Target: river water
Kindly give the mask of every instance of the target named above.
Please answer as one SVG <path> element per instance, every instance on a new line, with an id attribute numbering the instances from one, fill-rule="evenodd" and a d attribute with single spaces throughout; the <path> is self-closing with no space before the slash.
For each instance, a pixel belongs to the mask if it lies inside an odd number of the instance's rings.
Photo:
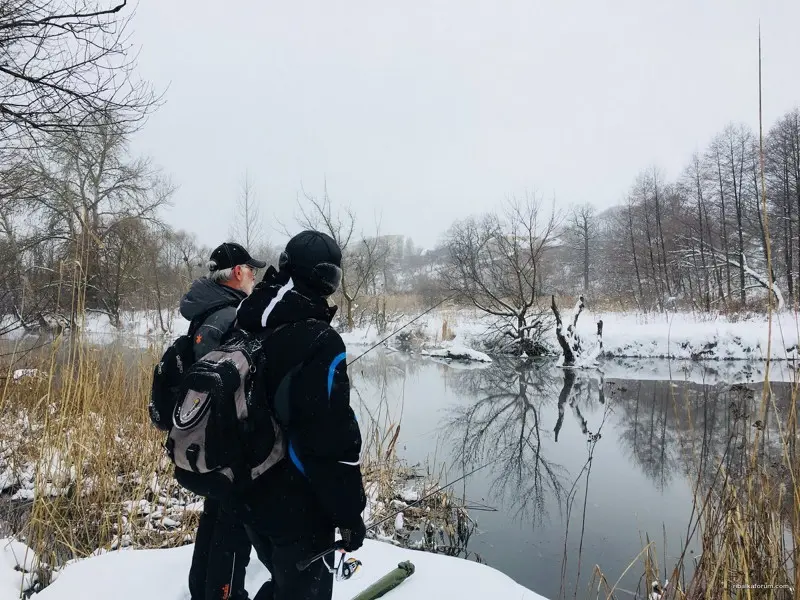
<path id="1" fill-rule="evenodd" d="M 551 599 L 574 596 L 585 597 L 596 566 L 614 584 L 650 540 L 663 577 L 684 550 L 689 572 L 699 548 L 687 529 L 692 517 L 693 486 L 706 479 L 714 457 L 737 458 L 728 446 L 731 435 L 750 426 L 743 414 L 756 418 L 763 383 L 733 384 L 700 367 L 699 384 L 681 378 L 678 365 L 650 361 L 645 374 L 637 362 L 605 364 L 615 377 L 604 377 L 599 371 L 567 372 L 550 362 L 499 361 L 481 369 L 396 353 L 375 352 L 351 366 L 352 402 L 362 424 L 374 419 L 400 423 L 399 456 L 410 463 L 435 468 L 448 482 L 486 463 L 492 463 L 455 486 L 455 493 L 466 500 L 479 527 L 468 543 L 468 557 L 491 565 L 527 587 Z M 633 593 L 640 584 L 644 566 L 640 558 L 618 586 Z M 772 384 L 779 406 L 786 406 L 791 391 L 788 383 Z M 653 373 L 674 372 L 674 379 Z"/>

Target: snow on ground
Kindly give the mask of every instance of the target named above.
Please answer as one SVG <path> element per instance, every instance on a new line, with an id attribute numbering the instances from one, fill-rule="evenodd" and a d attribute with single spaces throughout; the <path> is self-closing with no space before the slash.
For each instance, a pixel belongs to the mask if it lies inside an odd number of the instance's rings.
<path id="1" fill-rule="evenodd" d="M 462 559 L 398 548 L 389 544 L 368 540 L 354 556 L 362 561 L 363 566 L 353 579 L 334 583 L 334 600 L 349 600 L 396 567 L 398 563 L 409 560 L 415 565 L 415 573 L 386 596 L 387 600 L 416 600 L 420 598 L 457 598 L 464 600 L 495 598 L 529 600 L 544 600 L 541 596 L 521 586 L 502 573 L 490 567 Z M 117 600 L 189 600 L 187 580 L 193 545 L 186 545 L 178 548 L 159 550 L 125 550 L 108 552 L 72 563 L 60 571 L 52 584 L 33 596 L 34 600 L 107 600 L 110 596 Z M 32 565 L 35 559 L 19 542 L 0 540 L 3 561 L 0 565 L 0 600 L 17 600 L 24 573 L 18 568 Z M 253 551 L 247 571 L 246 585 L 251 599 L 269 575 Z"/>
<path id="2" fill-rule="evenodd" d="M 596 338 L 596 322 L 603 319 L 603 356 L 629 358 L 667 358 L 697 360 L 740 360 L 763 361 L 767 356 L 768 324 L 766 315 L 746 314 L 732 317 L 718 314 L 688 313 L 623 313 L 619 312 L 605 313 L 584 310 L 579 319 L 577 330 L 587 346 L 593 344 Z M 488 323 L 472 309 L 430 313 L 408 328 L 426 339 L 422 354 L 436 355 L 436 351 L 454 347 L 482 349 Z M 786 311 L 773 316 L 770 357 L 780 360 L 799 359 L 800 322 L 794 313 Z M 347 346 L 358 347 L 372 345 L 390 333 L 380 335 L 374 327 L 364 327 L 342 334 Z M 448 329 L 455 337 L 451 340 L 442 340 L 441 330 L 444 321 L 448 321 Z M 554 328 L 549 333 L 546 340 L 554 350 L 559 349 Z M 571 320 L 572 314 L 564 315 L 565 321 Z M 391 343 L 397 349 L 398 343 L 393 339 Z M 406 321 L 400 321 L 395 328 L 402 326 Z"/>
<path id="3" fill-rule="evenodd" d="M 634 313 L 595 313 L 586 310 L 579 318 L 577 330 L 584 339 L 594 339 L 597 320 L 603 319 L 603 332 L 604 354 L 618 357 L 641 358 L 713 359 L 718 360 L 763 360 L 767 357 L 768 333 L 768 322 L 765 315 L 743 315 L 733 318 L 727 316 L 685 313 L 648 314 Z M 797 351 L 799 326 L 797 316 L 789 311 L 773 315 L 771 355 L 773 359 L 797 359 L 800 355 Z"/>
<path id="4" fill-rule="evenodd" d="M 20 597 L 20 591 L 29 589 L 37 582 L 35 571 L 37 564 L 37 560 L 33 552 L 23 543 L 8 539 L 1 539 L 0 544 L 0 600 L 15 600 Z"/>
<path id="5" fill-rule="evenodd" d="M 767 354 L 768 328 L 766 316 L 757 314 L 727 315 L 683 312 L 649 313 L 627 312 L 596 312 L 588 308 L 580 315 L 577 331 L 586 342 L 594 342 L 596 335 L 596 321 L 603 319 L 603 352 L 605 357 L 644 358 L 668 358 L 698 360 L 750 360 L 763 361 Z M 383 333 L 374 326 L 366 325 L 342 334 L 343 341 L 354 351 L 363 350 L 402 328 L 402 332 L 391 337 L 387 345 L 394 349 L 412 348 L 432 358 L 456 359 L 460 361 L 484 361 L 489 358 L 480 351 L 486 351 L 484 342 L 488 328 L 488 321 L 475 309 L 438 309 L 406 326 L 416 315 L 395 318 Z M 120 342 L 128 346 L 145 347 L 153 343 L 167 343 L 188 329 L 188 322 L 176 313 L 161 313 L 170 333 L 163 334 L 156 311 L 141 311 L 125 315 L 121 329 L 114 328 L 106 315 L 91 313 L 87 314 L 83 330 L 89 340 L 98 343 Z M 800 323 L 793 312 L 785 311 L 773 316 L 771 357 L 778 360 L 799 359 Z M 555 352 L 558 346 L 553 327 L 546 340 Z M 10 340 L 24 336 L 21 329 L 5 336 Z M 568 313 L 562 316 L 568 323 L 572 315 Z"/>

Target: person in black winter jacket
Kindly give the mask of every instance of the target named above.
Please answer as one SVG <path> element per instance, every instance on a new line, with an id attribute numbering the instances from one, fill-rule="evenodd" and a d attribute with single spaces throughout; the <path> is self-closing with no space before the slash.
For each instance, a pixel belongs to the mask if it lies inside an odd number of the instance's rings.
<path id="1" fill-rule="evenodd" d="M 288 442 L 287 457 L 257 480 L 246 498 L 249 534 L 260 559 L 268 568 L 273 578 L 258 591 L 255 600 L 329 600 L 332 595 L 333 578 L 323 561 L 317 561 L 306 571 L 299 571 L 295 564 L 332 546 L 337 526 L 349 552 L 362 546 L 366 531 L 361 515 L 366 503 L 360 467 L 361 436 L 355 415 L 349 404 L 350 389 L 346 366 L 346 349 L 341 337 L 329 324 L 337 309 L 328 305 L 327 298 L 337 290 L 341 277 L 341 251 L 331 237 L 317 231 L 305 231 L 290 239 L 281 258 L 278 272 L 271 266 L 252 294 L 242 302 L 237 312 L 238 326 L 250 332 L 266 332 L 264 343 L 267 365 L 263 371 L 266 397 L 283 428 Z"/>
<path id="2" fill-rule="evenodd" d="M 253 259 L 241 245 L 226 242 L 213 251 L 208 264 L 209 271 L 206 277 L 196 280 L 181 301 L 180 312 L 187 320 L 200 323 L 194 334 L 194 356 L 196 361 L 220 345 L 235 323 L 237 308 L 253 289 L 257 270 L 266 266 L 265 262 Z M 206 497 L 198 528 L 189 576 L 190 600 L 246 600 L 248 595 L 244 587 L 245 571 L 249 561 L 251 545 L 242 521 L 213 497 Z"/>

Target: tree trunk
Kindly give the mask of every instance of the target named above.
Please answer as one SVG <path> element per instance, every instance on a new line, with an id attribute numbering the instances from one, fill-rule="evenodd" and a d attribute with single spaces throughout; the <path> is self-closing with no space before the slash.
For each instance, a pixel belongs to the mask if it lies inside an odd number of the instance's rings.
<path id="1" fill-rule="evenodd" d="M 563 333 L 563 323 L 553 295 L 551 298 L 551 308 L 556 319 L 556 336 L 564 354 L 564 366 L 571 366 L 575 364 L 575 356 L 569 343 Z"/>
<path id="2" fill-rule="evenodd" d="M 704 210 L 703 202 L 702 187 L 700 179 L 699 162 L 696 158 L 695 168 L 697 200 L 700 237 L 700 247 L 701 265 L 703 270 L 704 284 L 705 308 L 706 312 L 710 312 L 710 300 L 709 277 L 705 255 L 704 226 L 703 210 Z"/>
<path id="3" fill-rule="evenodd" d="M 636 251 L 634 234 L 632 210 L 629 206 L 628 210 L 629 222 L 629 229 L 632 253 L 636 274 L 640 300 L 643 300 L 643 291 L 641 278 Z"/>
<path id="4" fill-rule="evenodd" d="M 660 265 L 655 259 L 653 248 L 653 242 L 650 227 L 648 208 L 645 202 L 645 230 L 650 261 L 650 265 L 654 284 L 655 284 L 659 308 L 662 308 L 663 295 L 659 283 L 659 278 L 657 274 L 657 267 L 660 272 Z"/>
<path id="5" fill-rule="evenodd" d="M 795 192 L 798 218 L 800 219 L 800 123 L 797 112 L 792 123 L 791 136 L 791 151 L 794 180 L 795 182 Z M 797 254 L 800 263 L 800 223 L 798 223 L 797 235 L 798 237 L 798 250 Z M 797 298 L 800 298 L 800 290 L 798 290 Z M 790 202 L 789 198 L 787 193 L 787 202 Z M 790 270 L 794 269 L 792 264 Z M 793 242 L 789 243 L 791 247 Z"/>
<path id="6" fill-rule="evenodd" d="M 590 258 L 589 251 L 589 230 L 588 223 L 585 217 L 584 224 L 584 263 L 583 267 L 584 290 L 584 294 L 588 294 L 589 284 L 589 262 Z"/>
<path id="7" fill-rule="evenodd" d="M 662 225 L 661 212 L 661 204 L 659 196 L 657 174 L 654 169 L 654 192 L 656 215 L 657 234 L 659 238 L 661 252 L 661 256 L 664 272 L 664 281 L 668 295 L 672 295 L 667 264 L 667 259 Z"/>
<path id="8" fill-rule="evenodd" d="M 344 296 L 346 301 L 347 330 L 351 332 L 354 328 L 353 308 L 354 300 L 348 297 L 348 296 Z"/>
<path id="9" fill-rule="evenodd" d="M 724 185 L 722 177 L 721 158 L 717 150 L 716 157 L 718 172 L 719 189 L 721 206 L 721 215 L 723 239 L 723 250 L 727 258 L 729 255 L 729 247 L 727 229 L 727 219 L 725 201 Z M 726 259 L 725 266 L 728 296 L 732 295 L 732 290 L 730 266 Z"/>
<path id="10" fill-rule="evenodd" d="M 736 214 L 737 226 L 738 247 L 739 251 L 740 301 L 743 309 L 746 304 L 746 285 L 744 265 L 745 263 L 744 255 L 745 251 L 744 246 L 744 227 L 743 223 L 744 215 L 743 178 L 745 154 L 745 143 L 743 137 L 737 140 L 741 146 L 740 150 L 741 154 L 737 158 L 734 146 L 734 140 L 732 136 L 729 139 L 730 163 L 733 186 L 734 202 L 734 206 Z"/>

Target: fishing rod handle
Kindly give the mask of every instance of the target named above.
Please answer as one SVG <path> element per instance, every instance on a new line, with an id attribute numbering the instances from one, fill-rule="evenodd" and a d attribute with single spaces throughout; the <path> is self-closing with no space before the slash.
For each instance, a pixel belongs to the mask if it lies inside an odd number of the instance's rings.
<path id="1" fill-rule="evenodd" d="M 300 561 L 296 563 L 296 566 L 299 571 L 304 571 L 312 564 L 318 560 L 322 559 L 325 556 L 333 552 L 344 550 L 344 544 L 343 540 L 337 540 L 332 547 L 306 560 Z"/>

